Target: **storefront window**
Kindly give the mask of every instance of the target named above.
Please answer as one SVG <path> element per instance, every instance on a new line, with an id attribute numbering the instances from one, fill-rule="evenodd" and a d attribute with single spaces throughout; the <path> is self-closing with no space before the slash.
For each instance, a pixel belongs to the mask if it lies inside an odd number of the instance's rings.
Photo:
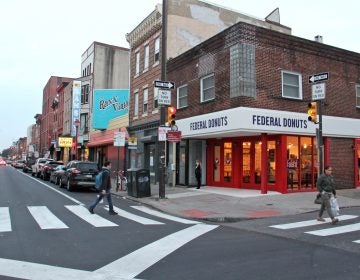
<path id="1" fill-rule="evenodd" d="M 276 142 L 274 141 L 268 141 L 267 151 L 268 153 L 268 183 L 270 184 L 272 184 L 276 183 Z"/>
<path id="2" fill-rule="evenodd" d="M 242 150 L 243 158 L 242 162 L 243 167 L 242 178 L 243 183 L 250 183 L 250 175 L 251 165 L 250 167 L 251 159 L 251 142 L 243 142 L 242 146 L 243 152 Z"/>
<path id="3" fill-rule="evenodd" d="M 225 142 L 224 145 L 224 181 L 227 182 L 231 182 L 232 180 L 232 143 L 230 142 Z"/>
<path id="4" fill-rule="evenodd" d="M 299 172 L 299 140 L 297 136 L 288 136 L 287 139 L 287 169 L 288 177 L 287 175 L 288 181 L 288 189 L 293 190 L 298 188 L 299 180 L 298 176 Z"/>
<path id="5" fill-rule="evenodd" d="M 221 168 L 220 157 L 221 147 L 219 145 L 215 145 L 214 150 L 214 165 L 213 178 L 214 182 L 219 182 L 220 180 L 220 172 Z"/>
<path id="6" fill-rule="evenodd" d="M 313 167 L 312 164 L 312 138 L 310 137 L 301 137 L 300 155 L 301 175 L 301 187 L 303 188 L 307 188 L 311 187 L 313 183 L 312 172 Z"/>

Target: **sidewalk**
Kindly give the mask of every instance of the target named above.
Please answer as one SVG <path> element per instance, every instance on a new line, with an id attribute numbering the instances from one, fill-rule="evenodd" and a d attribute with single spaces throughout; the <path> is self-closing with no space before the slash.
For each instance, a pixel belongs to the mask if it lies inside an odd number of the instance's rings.
<path id="1" fill-rule="evenodd" d="M 151 185 L 151 197 L 136 198 L 127 195 L 126 191 L 114 191 L 114 194 L 147 205 L 160 211 L 181 217 L 188 218 L 220 222 L 232 222 L 246 219 L 261 218 L 265 217 L 293 215 L 302 213 L 318 211 L 320 206 L 313 203 L 317 192 L 282 194 L 270 191 L 266 194 L 261 194 L 259 190 L 240 189 L 203 186 L 199 189 L 179 187 L 165 187 L 165 199 L 159 199 L 159 189 L 158 185 Z M 353 207 L 360 206 L 360 188 L 356 189 L 338 190 L 337 197 L 341 208 Z"/>

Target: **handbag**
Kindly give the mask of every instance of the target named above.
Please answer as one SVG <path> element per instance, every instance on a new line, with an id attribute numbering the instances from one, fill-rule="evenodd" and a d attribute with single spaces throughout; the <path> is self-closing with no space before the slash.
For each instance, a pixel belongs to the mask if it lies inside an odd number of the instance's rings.
<path id="1" fill-rule="evenodd" d="M 331 210 L 333 214 L 335 217 L 338 216 L 339 216 L 339 205 L 337 200 L 333 195 L 330 200 Z"/>
<path id="2" fill-rule="evenodd" d="M 322 202 L 321 193 L 319 192 L 316 196 L 315 200 L 314 201 L 315 204 L 322 204 Z"/>

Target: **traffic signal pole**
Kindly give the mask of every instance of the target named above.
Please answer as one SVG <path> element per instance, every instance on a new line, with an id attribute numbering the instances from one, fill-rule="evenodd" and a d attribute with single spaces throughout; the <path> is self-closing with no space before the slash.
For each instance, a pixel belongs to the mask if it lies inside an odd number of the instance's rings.
<path id="1" fill-rule="evenodd" d="M 322 128 L 322 111 L 323 101 L 321 100 L 317 100 L 318 117 L 319 119 L 318 123 L 319 125 L 317 136 L 318 138 L 318 142 L 317 140 L 318 145 L 319 169 L 318 176 L 323 173 L 324 167 L 324 153 L 323 138 L 322 133 L 323 135 Z"/>

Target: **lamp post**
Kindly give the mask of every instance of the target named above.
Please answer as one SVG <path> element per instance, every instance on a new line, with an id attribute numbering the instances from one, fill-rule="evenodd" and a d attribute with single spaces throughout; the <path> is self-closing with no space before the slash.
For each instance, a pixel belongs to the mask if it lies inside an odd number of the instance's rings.
<path id="1" fill-rule="evenodd" d="M 78 138 L 78 132 L 80 123 L 79 119 L 75 119 L 74 122 L 75 127 L 76 131 L 75 138 L 75 160 L 77 160 L 78 159 L 77 154 Z"/>

